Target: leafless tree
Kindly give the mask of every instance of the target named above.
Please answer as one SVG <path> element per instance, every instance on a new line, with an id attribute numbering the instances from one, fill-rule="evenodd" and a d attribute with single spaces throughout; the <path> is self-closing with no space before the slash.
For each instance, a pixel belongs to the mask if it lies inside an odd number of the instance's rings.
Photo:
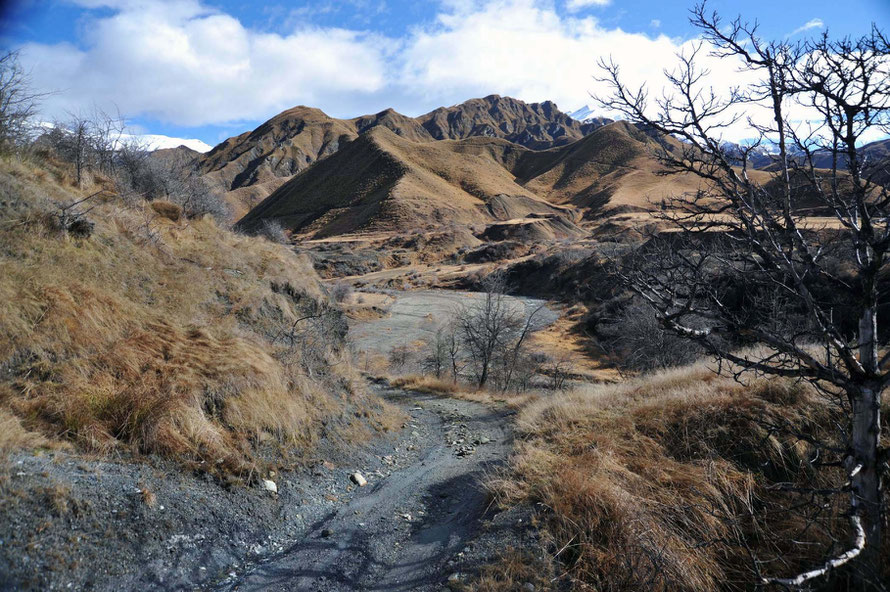
<path id="1" fill-rule="evenodd" d="M 431 373 L 438 379 L 446 372 L 449 364 L 449 334 L 446 327 L 439 327 L 434 336 L 427 345 L 427 352 L 421 363 L 423 371 Z"/>
<path id="2" fill-rule="evenodd" d="M 882 356 L 877 314 L 890 243 L 890 194 L 870 173 L 861 147 L 871 131 L 887 132 L 890 119 L 890 43 L 876 27 L 858 39 L 831 40 L 827 35 L 799 43 L 763 41 L 754 25 L 738 20 L 724 22 L 702 4 L 692 10 L 692 22 L 702 32 L 703 42 L 681 57 L 676 71 L 665 72 L 670 90 L 651 101 L 646 89 L 626 86 L 614 61 L 600 63 L 613 92 L 599 101 L 664 140 L 659 156 L 669 172 L 696 175 L 705 186 L 698 193 L 671 199 L 658 215 L 676 226 L 667 257 L 641 257 L 621 272 L 628 286 L 653 307 L 664 326 L 703 345 L 711 353 L 741 369 L 806 380 L 827 393 L 839 393 L 847 423 L 841 431 L 850 500 L 850 547 L 801 575 L 785 578 L 764 577 L 762 581 L 796 589 L 846 564 L 859 589 L 881 590 L 882 502 L 881 476 L 888 459 L 881 445 L 881 396 L 890 381 L 890 353 Z M 759 83 L 733 89 L 725 98 L 708 87 L 708 72 L 699 66 L 704 51 L 739 63 L 742 70 L 758 75 Z M 728 149 L 721 138 L 726 127 L 746 121 L 758 142 Z M 752 171 L 748 159 L 755 146 L 772 145 L 776 152 L 770 174 Z M 740 291 L 762 295 L 760 314 L 752 314 L 748 301 L 737 302 Z M 771 111 L 772 124 L 758 124 L 743 114 L 764 107 Z M 815 210 L 831 218 L 831 224 L 819 229 L 805 216 Z M 855 321 L 846 327 L 834 312 L 844 304 Z M 815 156 L 828 154 L 828 169 L 815 167 Z M 787 311 L 806 322 L 780 322 Z M 759 350 L 739 350 L 738 345 L 759 345 Z M 799 117 L 801 107 L 816 115 Z M 739 351 L 767 351 L 762 356 Z"/>
<path id="3" fill-rule="evenodd" d="M 478 388 L 485 387 L 497 365 L 500 365 L 501 376 L 499 381 L 503 385 L 510 383 L 520 358 L 520 354 L 528 336 L 536 329 L 536 321 L 540 307 L 527 315 L 523 306 L 511 301 L 505 294 L 505 280 L 501 274 L 492 274 L 482 281 L 483 295 L 477 302 L 463 307 L 457 311 L 455 321 L 468 362 L 473 368 Z"/>
<path id="4" fill-rule="evenodd" d="M 28 74 L 20 64 L 18 51 L 8 51 L 0 57 L 0 149 L 7 150 L 25 141 L 30 135 L 30 129 L 31 121 L 36 112 L 40 101 L 46 94 L 37 93 L 31 87 Z"/>
<path id="5" fill-rule="evenodd" d="M 87 174 L 91 171 L 98 171 L 110 175 L 114 174 L 116 154 L 120 146 L 122 134 L 125 128 L 124 120 L 119 115 L 113 116 L 95 106 L 91 113 L 69 113 L 68 121 L 55 123 L 53 130 L 44 137 L 49 142 L 58 155 L 74 165 L 77 185 L 82 186 Z"/>

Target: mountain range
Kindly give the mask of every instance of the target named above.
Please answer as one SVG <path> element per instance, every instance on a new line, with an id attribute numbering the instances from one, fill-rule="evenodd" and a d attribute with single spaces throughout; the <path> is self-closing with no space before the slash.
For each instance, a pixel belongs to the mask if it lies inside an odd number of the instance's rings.
<path id="1" fill-rule="evenodd" d="M 351 119 L 334 119 L 318 109 L 300 106 L 284 111 L 251 131 L 225 140 L 207 153 L 193 155 L 200 174 L 225 193 L 244 230 L 257 231 L 266 220 L 274 220 L 295 234 L 320 237 L 353 233 L 435 228 L 445 224 L 480 225 L 505 222 L 551 226 L 552 235 L 569 232 L 576 222 L 613 213 L 650 210 L 665 197 L 698 190 L 701 181 L 689 175 L 663 175 L 656 151 L 681 146 L 674 139 L 658 138 L 633 125 L 592 116 L 589 106 L 566 115 L 553 102 L 530 103 L 494 94 L 448 107 L 441 107 L 417 118 L 406 116 L 391 109 Z M 874 160 L 885 162 L 890 141 L 874 143 Z M 772 164 L 766 152 L 754 168 Z"/>
<path id="2" fill-rule="evenodd" d="M 443 107 L 416 118 L 405 116 L 391 109 L 351 119 L 336 119 L 315 108 L 300 106 L 284 111 L 253 130 L 228 139 L 197 159 L 198 170 L 211 182 L 226 193 L 240 216 L 291 178 L 317 161 L 338 151 L 341 147 L 373 128 L 384 127 L 401 137 L 418 143 L 481 137 L 500 138 L 521 146 L 537 150 L 571 144 L 610 120 L 598 119 L 582 123 L 561 112 L 553 102 L 527 103 L 513 98 L 491 95 L 449 107 Z"/>

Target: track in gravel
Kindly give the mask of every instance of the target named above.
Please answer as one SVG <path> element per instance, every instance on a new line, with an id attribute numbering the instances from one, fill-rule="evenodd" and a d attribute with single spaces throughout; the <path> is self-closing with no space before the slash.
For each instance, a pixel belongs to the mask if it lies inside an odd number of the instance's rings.
<path id="1" fill-rule="evenodd" d="M 308 590 L 326 592 L 353 590 L 420 591 L 441 589 L 450 572 L 448 563 L 477 532 L 488 505 L 488 497 L 480 485 L 486 474 L 504 461 L 510 447 L 510 412 L 469 402 L 400 391 L 383 392 L 388 399 L 406 408 L 414 421 L 430 429 L 420 460 L 360 490 L 347 504 L 315 523 L 301 540 L 218 589 L 229 591 L 277 590 Z M 467 455 L 466 447 L 475 448 Z"/>

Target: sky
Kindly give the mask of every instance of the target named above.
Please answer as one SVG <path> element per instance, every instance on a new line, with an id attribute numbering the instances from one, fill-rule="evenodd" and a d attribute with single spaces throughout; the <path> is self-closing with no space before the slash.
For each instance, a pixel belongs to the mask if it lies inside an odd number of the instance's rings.
<path id="1" fill-rule="evenodd" d="M 605 92 L 594 79 L 598 58 L 613 56 L 629 82 L 655 85 L 678 51 L 689 48 L 697 34 L 687 19 L 692 0 L 446 0 L 427 2 L 400 0 L 357 0 L 263 3 L 235 0 L 0 0 L 0 44 L 18 50 L 36 90 L 52 93 L 43 100 L 42 115 L 46 120 L 64 120 L 68 113 L 88 112 L 93 106 L 123 114 L 133 133 L 196 139 L 210 146 L 254 127 L 283 110 L 300 104 L 318 107 L 331 116 L 349 118 L 389 108 L 413 116 L 475 97 L 498 94 L 533 102 L 552 100 L 567 113 L 592 102 L 589 95 Z M 707 5 L 729 19 L 742 10 L 745 19 L 758 21 L 763 38 L 796 40 L 828 30 L 833 37 L 866 33 L 873 22 L 890 31 L 890 0 L 845 0 L 840 11 L 838 0 L 711 0 Z M 710 63 L 714 87 L 727 87 L 737 79 L 735 70 L 724 63 Z"/>

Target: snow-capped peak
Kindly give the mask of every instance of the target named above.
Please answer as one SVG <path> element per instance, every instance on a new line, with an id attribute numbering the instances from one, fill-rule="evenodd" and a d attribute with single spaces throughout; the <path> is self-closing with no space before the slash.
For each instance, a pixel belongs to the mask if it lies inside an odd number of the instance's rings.
<path id="1" fill-rule="evenodd" d="M 575 120 L 583 122 L 594 117 L 594 111 L 592 107 L 586 105 L 568 114 L 568 115 Z"/>

